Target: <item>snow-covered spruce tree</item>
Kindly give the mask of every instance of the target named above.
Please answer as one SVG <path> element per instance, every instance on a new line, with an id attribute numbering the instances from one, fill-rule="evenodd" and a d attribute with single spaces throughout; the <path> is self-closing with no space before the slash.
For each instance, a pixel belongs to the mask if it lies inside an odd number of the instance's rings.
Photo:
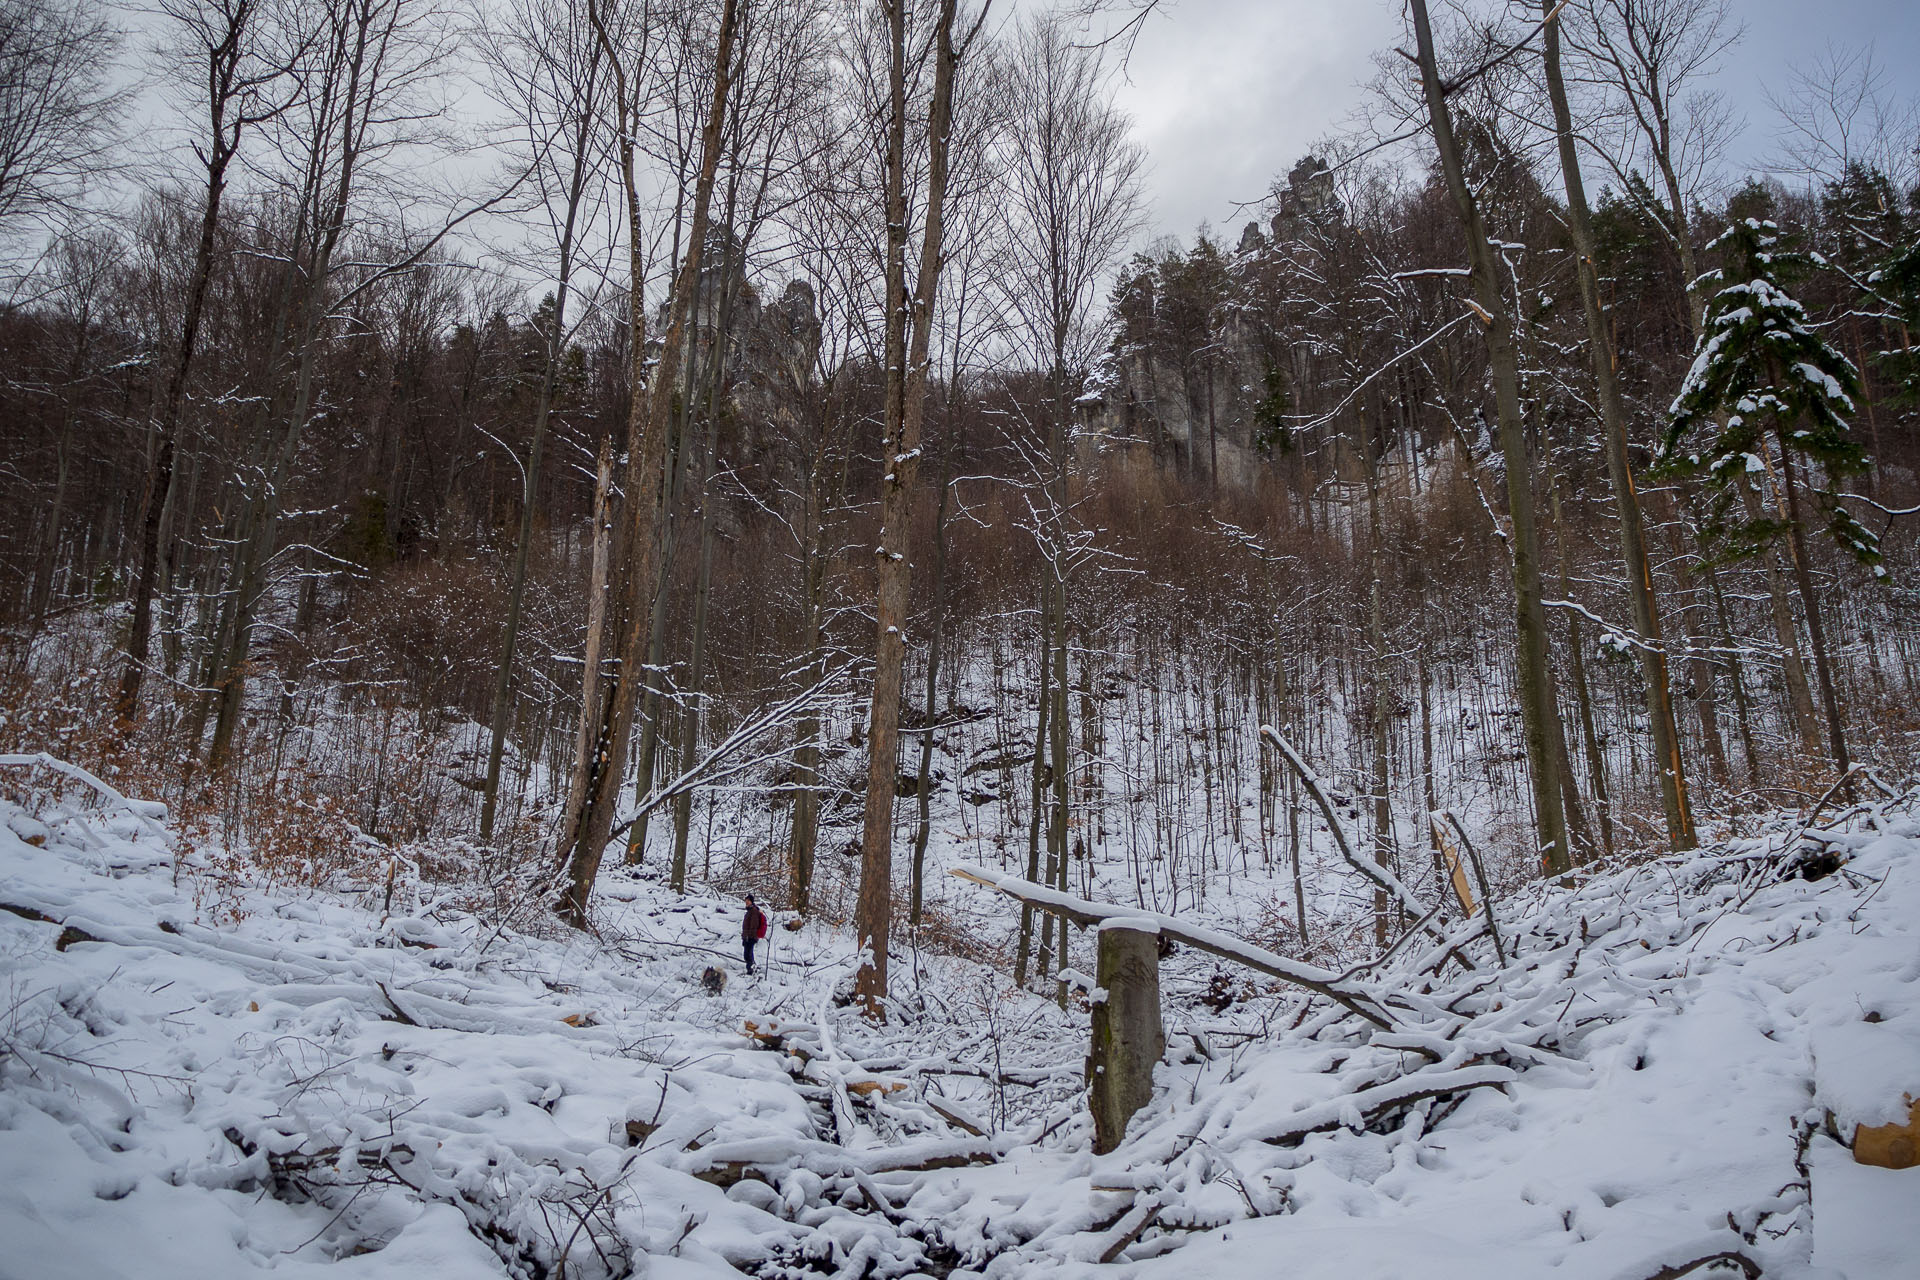
<path id="1" fill-rule="evenodd" d="M 1854 365 L 1810 326 L 1805 310 L 1785 289 L 1782 279 L 1807 260 L 1781 247 L 1779 230 L 1771 221 L 1749 218 L 1736 221 L 1709 248 L 1721 255 L 1722 267 L 1702 277 L 1704 286 L 1719 285 L 1707 302 L 1695 358 L 1671 409 L 1660 462 L 1673 471 L 1704 474 L 1712 500 L 1713 534 L 1734 558 L 1753 554 L 1785 535 L 1806 617 L 1834 760 L 1843 772 L 1850 764 L 1821 618 L 1808 563 L 1798 465 L 1808 468 L 1807 487 L 1835 542 L 1882 577 L 1878 539 L 1849 513 L 1830 487 L 1870 464 L 1848 425 L 1861 386 Z M 1771 472 L 1769 434 L 1777 445 L 1786 510 L 1778 520 L 1738 506 L 1750 474 Z"/>
<path id="2" fill-rule="evenodd" d="M 1883 370 L 1897 384 L 1899 397 L 1909 402 L 1920 401 L 1920 349 L 1914 345 L 1913 334 L 1920 326 L 1920 227 L 1916 227 L 1873 275 L 1872 284 L 1878 295 L 1887 303 L 1894 326 L 1894 345 L 1878 354 Z"/>

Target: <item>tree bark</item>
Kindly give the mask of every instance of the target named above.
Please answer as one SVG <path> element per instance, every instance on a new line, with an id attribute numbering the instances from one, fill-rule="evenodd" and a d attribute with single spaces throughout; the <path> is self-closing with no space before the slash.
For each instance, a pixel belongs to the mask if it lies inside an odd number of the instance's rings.
<path id="1" fill-rule="evenodd" d="M 883 1021 L 891 927 L 892 815 L 898 776 L 898 731 L 910 573 L 909 549 L 913 483 L 917 473 L 932 313 L 941 266 L 956 51 L 952 35 L 958 0 L 942 0 L 936 24 L 935 74 L 927 128 L 929 160 L 920 260 L 909 316 L 905 274 L 906 228 L 906 0 L 890 0 L 888 7 L 891 46 L 886 171 L 886 404 L 881 455 L 883 469 L 880 543 L 877 548 L 876 655 L 868 738 L 869 759 L 862 843 L 861 879 L 855 909 L 855 935 L 862 954 L 854 989 L 869 1018 Z"/>
<path id="2" fill-rule="evenodd" d="M 1047 777 L 1045 763 L 1051 702 L 1052 666 L 1050 660 L 1051 636 L 1042 622 L 1038 652 L 1038 671 L 1040 682 L 1033 753 L 1030 774 L 1030 810 L 1028 826 L 1026 880 L 1040 881 L 1040 837 L 1045 815 Z M 1031 904 L 1023 902 L 1014 974 L 1015 986 L 1024 986 L 1027 978 L 1034 912 Z M 1052 919 L 1049 915 L 1044 921 L 1039 964 L 1042 973 L 1048 969 L 1051 957 Z M 1041 597 L 1047 598 L 1049 589 L 1043 584 Z"/>
<path id="3" fill-rule="evenodd" d="M 917 773 L 917 813 L 912 853 L 909 924 L 920 925 L 923 911 L 925 854 L 929 839 L 932 783 L 931 766 L 937 710 L 937 686 L 944 635 L 947 585 L 945 524 L 948 501 L 948 454 L 943 449 L 937 482 L 938 492 L 933 531 L 934 544 L 932 620 L 928 646 L 924 712 Z"/>
<path id="4" fill-rule="evenodd" d="M 116 719 L 129 726 L 137 716 L 151 633 L 152 611 L 164 512 L 172 489 L 178 427 L 209 289 L 227 171 L 238 149 L 245 118 L 231 117 L 235 95 L 243 90 L 241 70 L 253 9 L 245 2 L 231 12 L 221 44 L 208 49 L 209 141 L 203 156 L 206 179 L 203 210 L 177 347 L 155 431 L 157 444 L 144 495 L 139 567 L 134 584 L 133 608 L 126 650 L 127 660 L 116 699 Z"/>
<path id="5" fill-rule="evenodd" d="M 1844 723 L 1831 670 L 1831 663 L 1819 603 L 1813 587 L 1798 500 L 1798 486 L 1785 420 L 1777 420 L 1776 425 L 1781 452 L 1782 471 L 1788 512 L 1788 537 L 1794 571 L 1806 616 L 1816 673 L 1827 723 L 1834 764 L 1843 777 L 1851 770 L 1851 761 L 1844 730 Z"/>
<path id="6" fill-rule="evenodd" d="M 1094 1154 L 1108 1154 L 1120 1145 L 1131 1117 L 1152 1099 L 1154 1070 L 1166 1049 L 1160 1002 L 1158 952 L 1159 932 L 1106 925 L 1098 930 L 1096 982 L 1102 993 L 1091 1005 L 1091 1049 L 1087 1063 L 1091 1113 L 1095 1125 Z"/>
<path id="7" fill-rule="evenodd" d="M 1641 643 L 1636 646 L 1670 845 L 1676 849 L 1693 848 L 1697 841 L 1672 703 L 1670 674 L 1636 486 L 1628 454 L 1627 419 L 1618 384 L 1616 351 L 1601 307 L 1596 249 L 1561 66 L 1558 9 L 1553 0 L 1540 0 L 1547 19 L 1544 32 L 1546 78 L 1554 116 L 1560 163 L 1568 204 L 1568 218 L 1603 427 L 1608 472 L 1619 522 L 1621 553 L 1627 577 L 1633 621 Z M 1603 838 L 1611 845 L 1605 796 L 1595 797 L 1602 807 Z"/>
<path id="8" fill-rule="evenodd" d="M 677 382 L 692 296 L 700 268 L 732 79 L 738 18 L 737 0 L 723 0 L 716 43 L 713 92 L 702 135 L 702 161 L 696 180 L 687 246 L 670 299 L 670 316 L 658 361 L 650 376 L 645 344 L 643 248 L 636 191 L 628 181 L 631 328 L 634 395 L 629 429 L 624 572 L 620 595 L 619 674 L 599 719 L 578 800 L 564 820 L 557 856 L 566 867 L 567 885 L 560 909 L 563 919 L 585 929 L 592 886 L 613 827 L 637 696 L 644 682 L 640 669 L 648 617 L 647 592 L 659 576 L 662 549 L 659 536 L 666 487 L 665 445 L 673 397 L 667 392 Z M 622 141 L 623 164 L 631 165 L 630 139 Z"/>
<path id="9" fill-rule="evenodd" d="M 574 261 L 575 230 L 589 172 L 591 110 L 583 103 L 572 140 L 572 166 L 558 242 L 558 261 L 551 328 L 546 337 L 542 372 L 524 476 L 521 518 L 511 571 L 507 614 L 504 624 L 491 706 L 489 751 L 480 822 L 480 842 L 491 843 L 497 807 L 498 785 L 506 735 L 511 718 L 512 673 L 523 604 L 527 560 L 532 539 L 544 444 L 561 363 L 566 351 L 566 313 Z M 594 60 L 587 73 L 592 77 L 601 51 L 596 43 Z"/>
<path id="10" fill-rule="evenodd" d="M 1553 696 L 1531 484 L 1532 472 L 1519 402 L 1518 369 L 1510 315 L 1501 291 L 1498 267 L 1477 200 L 1467 181 L 1437 65 L 1426 0 L 1410 0 L 1425 98 L 1444 177 L 1462 223 L 1470 255 L 1472 283 L 1492 369 L 1501 447 L 1505 464 L 1512 533 L 1517 665 L 1541 870 L 1552 877 L 1564 874 L 1573 864 L 1561 784 L 1564 763 L 1555 747 L 1561 736 L 1559 712 Z"/>

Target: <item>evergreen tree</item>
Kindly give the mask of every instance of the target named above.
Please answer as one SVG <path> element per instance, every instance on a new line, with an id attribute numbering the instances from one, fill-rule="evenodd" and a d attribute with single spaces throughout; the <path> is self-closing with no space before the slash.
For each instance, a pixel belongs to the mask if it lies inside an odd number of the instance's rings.
<path id="1" fill-rule="evenodd" d="M 1878 300 L 1884 304 L 1890 344 L 1877 354 L 1880 370 L 1896 384 L 1898 397 L 1910 404 L 1920 400 L 1920 349 L 1915 348 L 1913 334 L 1920 326 L 1920 216 L 1905 220 L 1901 236 L 1868 281 Z"/>
<path id="2" fill-rule="evenodd" d="M 1804 535 L 1797 463 L 1825 473 L 1829 488 L 1811 485 L 1811 494 L 1837 544 L 1883 577 L 1877 538 L 1848 512 L 1829 487 L 1869 466 L 1867 457 L 1847 422 L 1862 388 L 1854 365 L 1809 326 L 1805 310 L 1783 285 L 1784 276 L 1807 263 L 1804 256 L 1781 248 L 1778 228 L 1771 222 L 1750 218 L 1736 221 L 1709 248 L 1720 253 L 1723 266 L 1704 280 L 1720 286 L 1709 300 L 1694 361 L 1675 400 L 1662 449 L 1663 467 L 1704 475 L 1711 495 L 1714 531 L 1734 556 L 1754 554 L 1783 535 L 1788 539 L 1814 653 L 1836 764 L 1844 771 L 1849 763 L 1818 605 L 1812 586 Z M 1749 475 L 1770 472 L 1768 434 L 1777 444 L 1786 504 L 1782 520 L 1735 508 Z"/>
<path id="3" fill-rule="evenodd" d="M 1806 264 L 1805 256 L 1781 248 L 1778 228 L 1771 222 L 1749 219 L 1736 222 L 1709 248 L 1720 251 L 1724 265 L 1707 279 L 1721 286 L 1708 303 L 1702 339 L 1684 383 L 1673 404 L 1660 460 L 1670 470 L 1704 473 L 1713 499 L 1714 531 L 1735 558 L 1755 553 L 1782 535 L 1797 536 L 1789 521 L 1745 518 L 1735 507 L 1744 475 L 1766 472 L 1766 437 L 1776 440 L 1790 485 L 1795 458 L 1822 470 L 1831 482 L 1865 471 L 1869 461 L 1847 421 L 1861 392 L 1858 372 L 1850 361 L 1810 327 L 1804 307 L 1783 287 L 1783 278 Z M 1882 575 L 1877 537 L 1858 522 L 1830 490 L 1816 487 L 1812 492 L 1838 545 Z M 1702 445 L 1689 443 L 1704 431 L 1711 433 Z"/>

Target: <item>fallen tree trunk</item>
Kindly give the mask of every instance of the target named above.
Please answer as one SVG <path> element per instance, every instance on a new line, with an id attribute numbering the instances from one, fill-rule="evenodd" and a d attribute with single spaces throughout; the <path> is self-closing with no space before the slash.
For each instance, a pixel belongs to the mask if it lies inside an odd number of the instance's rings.
<path id="1" fill-rule="evenodd" d="M 1371 992 L 1343 981 L 1336 972 L 1284 957 L 1234 937 L 1157 912 L 1099 904 L 1036 883 L 975 866 L 960 865 L 949 869 L 952 875 L 1000 892 L 1085 928 L 1107 921 L 1136 921 L 1164 936 L 1330 998 L 1383 1030 L 1396 1025 L 1392 1014 Z"/>

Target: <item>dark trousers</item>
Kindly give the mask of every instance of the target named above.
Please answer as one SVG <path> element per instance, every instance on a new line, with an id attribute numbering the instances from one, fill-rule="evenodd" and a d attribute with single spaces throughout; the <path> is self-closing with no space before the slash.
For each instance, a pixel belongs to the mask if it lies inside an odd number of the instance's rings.
<path id="1" fill-rule="evenodd" d="M 749 973 L 753 970 L 755 949 L 758 939 L 753 937 L 744 937 L 743 942 L 746 969 Z"/>

